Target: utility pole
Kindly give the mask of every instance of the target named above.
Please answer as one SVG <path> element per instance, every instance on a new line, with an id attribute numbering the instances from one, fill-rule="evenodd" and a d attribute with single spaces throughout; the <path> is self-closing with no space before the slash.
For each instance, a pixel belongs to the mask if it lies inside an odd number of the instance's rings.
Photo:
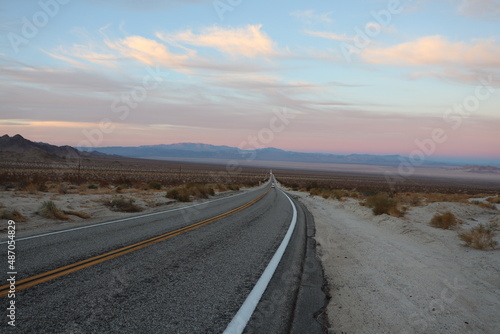
<path id="1" fill-rule="evenodd" d="M 78 183 L 81 183 L 81 158 L 79 155 L 78 160 L 78 174 L 77 172 L 78 178 Z"/>

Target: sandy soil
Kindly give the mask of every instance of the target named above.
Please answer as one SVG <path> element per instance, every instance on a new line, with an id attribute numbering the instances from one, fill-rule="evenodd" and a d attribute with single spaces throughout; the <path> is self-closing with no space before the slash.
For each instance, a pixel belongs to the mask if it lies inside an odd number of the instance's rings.
<path id="1" fill-rule="evenodd" d="M 152 190 L 124 189 L 118 193 L 115 188 L 105 188 L 94 190 L 88 190 L 83 187 L 69 186 L 66 194 L 61 194 L 53 191 L 31 194 L 25 191 L 0 191 L 0 208 L 19 211 L 26 218 L 27 222 L 16 222 L 16 237 L 22 237 L 85 225 L 88 225 L 130 216 L 172 209 L 177 207 L 191 205 L 204 200 L 199 200 L 187 203 L 181 203 L 165 197 L 166 189 L 160 190 Z M 87 220 L 74 215 L 69 215 L 70 220 L 55 220 L 42 217 L 37 213 L 41 204 L 51 199 L 61 210 L 84 212 L 92 216 Z M 103 202 L 117 197 L 122 197 L 126 199 L 133 199 L 135 204 L 142 208 L 143 212 L 133 213 L 111 211 Z M 208 200 L 230 195 L 236 193 L 235 191 L 218 192 Z M 0 226 L 0 237 L 6 236 L 7 224 Z M 240 191 L 250 190 L 242 187 Z"/>
<path id="2" fill-rule="evenodd" d="M 293 192 L 308 208 L 315 217 L 318 250 L 330 288 L 331 299 L 327 308 L 331 333 L 500 333 L 500 250 L 482 251 L 464 247 L 458 236 L 458 232 L 478 224 L 500 219 L 499 210 L 487 210 L 471 204 L 449 203 L 433 203 L 425 206 L 411 208 L 404 218 L 396 218 L 388 215 L 374 216 L 370 209 L 359 205 L 353 198 L 343 202 L 311 196 L 305 193 Z M 434 213 L 451 210 L 463 223 L 457 230 L 442 230 L 427 225 Z"/>
<path id="3" fill-rule="evenodd" d="M 241 160 L 237 162 L 242 166 L 281 169 L 308 171 L 340 172 L 376 175 L 387 176 L 391 178 L 398 178 L 400 174 L 398 166 L 368 165 L 352 164 L 318 163 L 283 161 L 246 160 Z M 405 177 L 424 177 L 434 179 L 463 180 L 486 181 L 498 183 L 500 180 L 500 173 L 496 172 L 472 172 L 460 167 L 423 167 L 415 166 L 412 174 Z M 168 158 L 156 157 L 157 160 L 193 162 L 198 163 L 223 164 L 234 163 L 235 160 L 194 158 Z"/>

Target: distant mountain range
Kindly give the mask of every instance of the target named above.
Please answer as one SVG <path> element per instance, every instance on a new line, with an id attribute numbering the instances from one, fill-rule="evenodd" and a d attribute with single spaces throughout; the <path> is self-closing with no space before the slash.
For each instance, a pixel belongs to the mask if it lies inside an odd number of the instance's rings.
<path id="1" fill-rule="evenodd" d="M 81 157 L 90 157 L 94 155 L 93 153 L 82 152 L 70 146 L 57 146 L 45 143 L 31 141 L 19 135 L 11 136 L 5 135 L 0 138 L 0 157 L 1 161 L 34 162 L 65 162 L 73 160 L 76 160 Z"/>
<path id="2" fill-rule="evenodd" d="M 402 157 L 398 155 L 381 155 L 359 154 L 341 155 L 314 153 L 304 153 L 291 151 L 287 151 L 275 148 L 265 148 L 253 150 L 241 150 L 237 148 L 228 146 L 219 146 L 195 143 L 177 143 L 179 144 L 161 145 L 152 145 L 133 147 L 101 147 L 94 149 L 98 152 L 111 155 L 139 158 L 149 158 L 153 159 L 158 158 L 183 158 L 237 160 L 247 160 L 293 162 L 324 163 L 351 164 L 395 166 L 400 165 Z M 429 162 L 425 165 L 430 166 L 442 165 L 449 166 L 452 164 L 443 163 Z"/>
<path id="3" fill-rule="evenodd" d="M 391 166 L 398 166 L 405 158 L 399 155 L 381 155 L 359 154 L 341 155 L 287 151 L 275 148 L 267 148 L 252 150 L 241 150 L 235 147 L 190 143 L 182 143 L 166 145 L 150 145 L 134 147 L 100 147 L 91 152 L 87 152 L 68 146 L 57 146 L 45 143 L 31 141 L 19 135 L 11 136 L 5 135 L 0 138 L 0 161 L 35 162 L 67 162 L 74 161 L 80 158 L 112 158 L 116 156 L 135 158 L 143 158 L 167 160 L 171 158 L 176 160 L 205 159 L 210 159 L 243 161 L 247 160 L 287 162 L 326 163 Z M 500 168 L 489 166 L 466 165 L 455 163 L 444 163 L 433 161 L 427 161 L 424 166 L 434 166 L 457 167 L 466 171 L 476 173 L 500 173 Z"/>
<path id="4" fill-rule="evenodd" d="M 452 169 L 460 170 L 473 173 L 483 173 L 487 174 L 492 173 L 500 173 L 500 168 L 492 166 L 487 166 L 469 165 L 465 165 Z"/>

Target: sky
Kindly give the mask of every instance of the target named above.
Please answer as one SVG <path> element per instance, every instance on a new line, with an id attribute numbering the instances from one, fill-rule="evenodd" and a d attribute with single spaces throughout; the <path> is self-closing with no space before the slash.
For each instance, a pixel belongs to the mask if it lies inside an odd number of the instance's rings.
<path id="1" fill-rule="evenodd" d="M 229 0 L 109 0 L 19 0 L 0 2 L 0 134 L 20 134 L 31 140 L 78 147 L 131 146 L 192 142 L 232 146 L 248 149 L 270 147 L 304 152 L 398 154 L 415 158 L 459 157 L 500 160 L 500 1 L 490 0 L 291 1 Z"/>

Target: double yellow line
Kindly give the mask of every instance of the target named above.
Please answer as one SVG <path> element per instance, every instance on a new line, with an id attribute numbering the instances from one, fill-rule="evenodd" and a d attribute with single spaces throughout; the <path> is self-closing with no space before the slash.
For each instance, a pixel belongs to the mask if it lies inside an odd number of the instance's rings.
<path id="1" fill-rule="evenodd" d="M 224 213 L 208 219 L 155 237 L 112 251 L 56 269 L 27 278 L 16 282 L 16 292 L 77 271 L 106 261 L 146 247 L 165 240 L 190 231 L 218 220 L 229 216 L 245 209 L 262 199 L 269 191 L 269 188 L 267 191 L 255 199 L 241 206 Z M 0 286 L 0 297 L 6 296 L 9 292 L 10 284 Z"/>

